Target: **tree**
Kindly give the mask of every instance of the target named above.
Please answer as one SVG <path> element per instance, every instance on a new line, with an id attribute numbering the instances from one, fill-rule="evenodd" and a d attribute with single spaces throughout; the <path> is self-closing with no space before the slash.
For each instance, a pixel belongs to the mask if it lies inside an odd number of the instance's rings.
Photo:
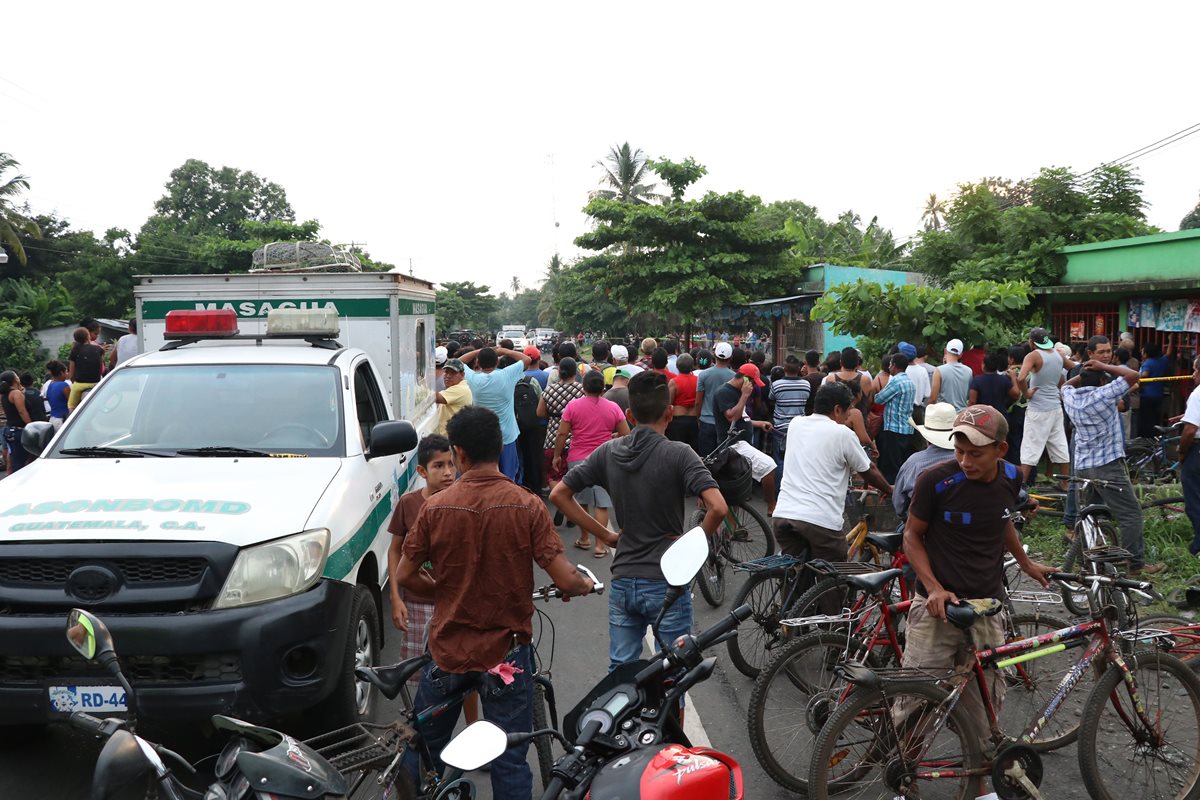
<path id="1" fill-rule="evenodd" d="M 666 199 L 663 195 L 656 193 L 654 184 L 644 182 L 649 165 L 641 148 L 633 149 L 627 142 L 619 146 L 614 145 L 604 160 L 594 162 L 604 171 L 600 183 L 608 188 L 597 190 L 592 193 L 593 198 L 610 200 L 641 205 L 662 201 Z"/>
<path id="2" fill-rule="evenodd" d="M 3 355 L 3 368 L 18 372 L 29 371 L 37 375 L 42 374 L 45 360 L 37 339 L 33 338 L 29 324 L 22 320 L 0 319 L 0 351 Z"/>
<path id="3" fill-rule="evenodd" d="M 941 229 L 942 223 L 946 213 L 946 205 L 944 200 L 940 200 L 935 193 L 931 193 L 927 201 L 922 216 L 925 231 L 936 231 Z"/>
<path id="4" fill-rule="evenodd" d="M 28 178 L 20 173 L 6 179 L 6 173 L 19 167 L 19 163 L 10 154 L 0 152 L 0 244 L 10 251 L 20 265 L 25 265 L 27 257 L 21 238 L 21 234 L 36 237 L 40 237 L 40 230 L 34 221 L 27 216 L 27 212 L 18 211 L 15 203 L 21 192 L 29 190 Z"/>
<path id="5" fill-rule="evenodd" d="M 794 268 L 802 268 L 816 263 L 827 262 L 850 266 L 878 267 L 895 266 L 903 256 L 903 247 L 897 245 L 891 232 L 881 227 L 875 217 L 864 229 L 860 215 L 851 210 L 843 213 L 831 224 L 819 216 L 816 208 L 797 200 L 788 200 L 764 206 L 752 215 L 752 221 L 764 229 L 780 231 L 796 243 L 786 253 Z"/>
<path id="6" fill-rule="evenodd" d="M 588 273 L 605 296 L 630 313 L 650 312 L 663 316 L 676 313 L 688 324 L 725 306 L 736 305 L 789 279 L 786 252 L 796 242 L 782 231 L 765 230 L 753 221 L 752 214 L 763 206 L 759 198 L 739 191 L 726 194 L 709 193 L 697 200 L 681 200 L 662 205 L 637 204 L 596 198 L 583 210 L 598 223 L 595 229 L 576 238 L 577 246 L 608 255 L 608 269 L 588 269 Z M 654 162 L 654 170 L 662 177 L 681 174 L 683 165 L 664 160 Z"/>
<path id="7" fill-rule="evenodd" d="M 1200 202 L 1198 202 L 1196 207 L 1191 210 L 1181 221 L 1179 225 L 1179 230 L 1184 230 L 1200 228 Z"/>
<path id="8" fill-rule="evenodd" d="M 879 350 L 901 340 L 926 344 L 932 353 L 949 338 L 959 338 L 969 342 L 1003 342 L 1019 339 L 1031 299 L 1030 286 L 1025 282 L 963 282 L 946 289 L 927 285 L 896 285 L 884 286 L 859 280 L 853 284 L 844 284 L 832 287 L 816 303 L 811 313 L 812 319 L 827 322 L 838 334 L 873 337 Z"/>
<path id="9" fill-rule="evenodd" d="M 1093 212 L 1125 216 L 1144 222 L 1147 204 L 1142 196 L 1143 180 L 1133 171 L 1121 165 L 1105 165 L 1093 171 L 1086 176 L 1087 193 L 1091 200 Z"/>
<path id="10" fill-rule="evenodd" d="M 22 321 L 34 330 L 69 324 L 79 319 L 79 313 L 72 303 L 71 296 L 62 284 L 55 282 L 34 283 L 24 279 L 17 279 L 0 282 L 0 315 L 10 319 Z"/>
<path id="11" fill-rule="evenodd" d="M 445 282 L 436 294 L 438 328 L 445 332 L 464 329 L 484 332 L 489 326 L 490 317 L 499 307 L 498 300 L 490 294 L 490 288 L 486 286 L 479 286 L 472 282 Z"/>
<path id="12" fill-rule="evenodd" d="M 184 164 L 172 171 L 166 187 L 167 193 L 155 203 L 156 213 L 174 230 L 197 234 L 221 232 L 230 238 L 240 238 L 244 233 L 241 223 L 246 220 L 261 222 L 281 221 L 294 223 L 294 213 L 281 186 L 264 180 L 251 172 L 229 167 L 217 169 L 198 159 L 188 159 Z"/>

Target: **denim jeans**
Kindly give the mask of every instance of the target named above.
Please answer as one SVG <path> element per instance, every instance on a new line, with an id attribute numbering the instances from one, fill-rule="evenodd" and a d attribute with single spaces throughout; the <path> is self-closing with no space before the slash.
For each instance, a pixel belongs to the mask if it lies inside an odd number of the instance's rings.
<path id="1" fill-rule="evenodd" d="M 1181 467 L 1181 477 L 1187 515 L 1193 526 L 1193 540 L 1188 550 L 1194 555 L 1200 554 L 1200 446 L 1193 445 L 1184 458 Z"/>
<path id="2" fill-rule="evenodd" d="M 1122 547 L 1134 555 L 1129 566 L 1139 568 L 1144 565 L 1143 515 L 1128 475 L 1124 459 L 1119 459 L 1097 467 L 1077 470 L 1077 476 L 1115 482 L 1111 487 L 1093 484 L 1089 487 L 1086 497 L 1080 498 L 1081 503 L 1103 502 L 1111 510 L 1120 530 Z M 1064 518 L 1064 523 L 1070 517 L 1073 521 L 1082 507 L 1076 508 L 1069 503 Z"/>
<path id="3" fill-rule="evenodd" d="M 625 577 L 612 580 L 609 593 L 610 672 L 618 666 L 641 658 L 646 629 L 653 623 L 664 603 L 668 585 L 665 580 Z M 690 589 L 685 589 L 665 615 L 659 629 L 662 639 L 669 643 L 692 630 L 693 616 Z"/>
<path id="4" fill-rule="evenodd" d="M 783 470 L 783 465 L 786 449 L 786 432 L 781 433 L 777 430 L 772 432 L 772 455 L 777 467 L 775 473 L 777 489 L 782 486 Z"/>
<path id="5" fill-rule="evenodd" d="M 456 696 L 466 688 L 477 686 L 482 704 L 482 716 L 509 733 L 532 731 L 532 678 L 531 649 L 529 645 L 519 645 L 503 659 L 523 670 L 514 676 L 513 682 L 506 686 L 499 677 L 486 673 L 474 672 L 457 674 L 444 672 L 433 663 L 425 666 L 415 700 L 415 707 L 420 711 Z M 526 800 L 532 799 L 532 774 L 527 762 L 527 745 L 510 748 L 492 764 L 490 773 L 493 797 Z M 416 726 L 434 759 L 439 771 L 445 769 L 439 755 L 450 739 L 460 714 L 462 703 L 461 696 L 445 711 L 428 719 L 419 719 Z M 404 765 L 419 786 L 419 764 L 416 751 L 410 748 L 405 755 Z"/>
<path id="6" fill-rule="evenodd" d="M 523 480 L 523 471 L 518 443 L 515 439 L 513 442 L 503 445 L 498 466 L 499 470 L 516 483 L 521 484 Z"/>

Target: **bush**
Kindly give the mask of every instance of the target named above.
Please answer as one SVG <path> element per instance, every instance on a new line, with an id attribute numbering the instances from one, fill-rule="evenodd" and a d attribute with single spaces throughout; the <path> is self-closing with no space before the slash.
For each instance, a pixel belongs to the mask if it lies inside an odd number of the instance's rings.
<path id="1" fill-rule="evenodd" d="M 0 319 L 0 364 L 5 369 L 10 369 L 19 372 L 28 370 L 38 377 L 44 372 L 45 356 L 37 341 L 32 335 L 30 327 L 26 322 Z"/>
<path id="2" fill-rule="evenodd" d="M 71 352 L 73 348 L 73 342 L 65 342 L 58 347 L 57 358 L 65 364 L 69 361 Z"/>

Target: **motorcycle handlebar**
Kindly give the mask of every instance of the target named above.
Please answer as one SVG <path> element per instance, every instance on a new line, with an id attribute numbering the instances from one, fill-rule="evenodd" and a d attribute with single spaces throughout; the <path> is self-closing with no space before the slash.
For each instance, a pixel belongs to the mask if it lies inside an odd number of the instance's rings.
<path id="1" fill-rule="evenodd" d="M 564 788 L 564 784 L 561 778 L 557 777 L 553 777 L 550 782 L 546 787 L 545 791 L 542 796 L 542 800 L 557 800 L 559 796 Z"/>
<path id="2" fill-rule="evenodd" d="M 70 717 L 70 722 L 76 727 L 87 732 L 98 735 L 104 735 L 106 732 L 103 720 L 81 711 L 74 711 Z"/>
<path id="3" fill-rule="evenodd" d="M 753 614 L 753 609 L 747 604 L 743 604 L 709 628 L 693 636 L 684 637 L 684 643 L 680 648 L 672 644 L 669 653 L 657 652 L 651 658 L 651 663 L 637 674 L 635 681 L 637 685 L 643 686 L 660 674 L 671 664 L 677 661 L 683 650 L 699 653 L 723 640 L 737 629 L 739 625 Z"/>
<path id="4" fill-rule="evenodd" d="M 695 642 L 697 649 L 704 650 L 716 643 L 719 638 L 737 628 L 754 613 L 750 605 L 745 604 L 733 610 L 729 615 L 701 633 L 695 636 Z"/>

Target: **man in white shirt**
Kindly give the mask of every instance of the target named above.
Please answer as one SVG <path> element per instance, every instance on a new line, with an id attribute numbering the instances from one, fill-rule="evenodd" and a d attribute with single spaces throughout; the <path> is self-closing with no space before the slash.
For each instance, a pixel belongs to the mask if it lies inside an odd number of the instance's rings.
<path id="1" fill-rule="evenodd" d="M 138 354 L 137 319 L 132 317 L 128 322 L 128 333 L 119 338 L 115 347 L 111 349 L 109 367 L 110 369 L 130 359 Z"/>
<path id="2" fill-rule="evenodd" d="M 1200 356 L 1193 363 L 1193 381 L 1196 387 L 1189 396 L 1185 412 L 1182 417 L 1183 428 L 1179 445 L 1179 456 L 1181 464 L 1181 477 L 1185 500 L 1185 510 L 1193 526 L 1194 536 L 1193 541 L 1189 546 L 1189 551 L 1194 555 L 1200 555 L 1200 450 L 1194 443 L 1197 431 L 1200 427 Z"/>
<path id="3" fill-rule="evenodd" d="M 852 471 L 886 496 L 893 490 L 876 466 L 872 465 L 855 433 L 843 424 L 847 413 L 853 404 L 853 396 L 845 384 L 823 384 L 817 391 L 812 415 L 794 418 L 788 427 L 781 488 L 773 517 L 773 529 L 782 553 L 799 556 L 807 546 L 810 558 L 846 561 L 848 545 L 841 531 L 846 497 Z"/>
<path id="4" fill-rule="evenodd" d="M 931 391 L 931 382 L 930 375 L 933 370 L 927 370 L 924 364 L 916 363 L 917 349 L 913 344 L 901 340 L 897 346 L 898 351 L 906 356 L 910 362 L 905 371 L 915 388 L 913 417 L 919 425 L 923 423 L 925 410 L 928 403 Z"/>

